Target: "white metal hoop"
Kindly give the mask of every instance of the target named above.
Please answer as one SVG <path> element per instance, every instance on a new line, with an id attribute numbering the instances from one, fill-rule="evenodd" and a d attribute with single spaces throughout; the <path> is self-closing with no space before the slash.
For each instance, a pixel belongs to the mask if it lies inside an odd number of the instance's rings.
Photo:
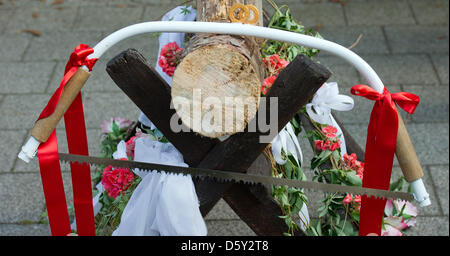
<path id="1" fill-rule="evenodd" d="M 102 40 L 93 48 L 95 52 L 90 55 L 91 58 L 99 58 L 111 47 L 122 40 L 139 34 L 155 32 L 177 32 L 200 33 L 204 33 L 227 34 L 252 36 L 281 41 L 292 43 L 329 52 L 347 61 L 355 67 L 364 77 L 370 86 L 380 93 L 383 92 L 384 86 L 381 80 L 369 64 L 354 52 L 340 45 L 330 41 L 314 37 L 286 31 L 270 28 L 238 23 L 195 22 L 181 21 L 156 21 L 152 22 L 147 22 L 131 25 L 114 32 Z"/>

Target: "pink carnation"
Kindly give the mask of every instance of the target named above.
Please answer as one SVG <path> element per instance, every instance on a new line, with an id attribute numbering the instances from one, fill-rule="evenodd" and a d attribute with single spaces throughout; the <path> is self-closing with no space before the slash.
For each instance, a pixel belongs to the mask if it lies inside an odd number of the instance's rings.
<path id="1" fill-rule="evenodd" d="M 326 137 L 330 138 L 334 138 L 336 137 L 337 129 L 336 127 L 329 125 L 327 126 L 323 128 L 322 127 L 322 131 L 326 136 Z"/>
<path id="2" fill-rule="evenodd" d="M 352 196 L 349 194 L 347 194 L 343 200 L 343 204 L 346 205 L 352 202 Z"/>
<path id="3" fill-rule="evenodd" d="M 134 178 L 133 172 L 130 172 L 128 168 L 115 168 L 110 165 L 110 166 L 105 167 L 102 176 L 101 182 L 107 192 L 108 196 L 115 198 L 128 189 L 132 182 Z"/>
<path id="4" fill-rule="evenodd" d="M 317 149 L 321 151 L 323 151 L 329 149 L 329 147 L 331 143 L 332 142 L 328 141 L 317 140 L 315 141 L 314 141 L 316 148 Z"/>
<path id="5" fill-rule="evenodd" d="M 394 227 L 390 225 L 384 225 L 384 229 L 382 231 L 381 236 L 403 236 L 403 235 L 399 230 Z"/>
<path id="6" fill-rule="evenodd" d="M 158 65 L 161 67 L 163 72 L 170 76 L 173 76 L 176 66 L 180 60 L 183 49 L 178 46 L 176 42 L 170 42 L 162 47 L 161 50 L 160 56 L 158 61 Z"/>
<path id="7" fill-rule="evenodd" d="M 135 144 L 136 136 L 134 136 L 130 138 L 126 143 L 126 152 L 127 156 L 132 158 L 133 160 L 134 158 L 134 154 Z"/>
<path id="8" fill-rule="evenodd" d="M 356 173 L 362 180 L 363 176 L 364 168 L 364 163 L 357 160 L 357 158 L 356 154 L 352 153 L 351 155 L 345 154 L 343 155 L 345 165 L 349 168 L 357 172 Z"/>
<path id="9" fill-rule="evenodd" d="M 340 148 L 341 143 L 339 139 L 338 141 L 330 145 L 329 148 L 330 151 L 334 151 Z"/>
<path id="10" fill-rule="evenodd" d="M 121 117 L 117 117 L 113 118 L 109 119 L 111 120 L 106 120 L 102 122 L 101 127 L 101 132 L 105 134 L 112 132 L 113 132 L 113 121 L 115 122 L 119 129 L 120 130 L 128 127 L 133 123 L 129 120 Z"/>

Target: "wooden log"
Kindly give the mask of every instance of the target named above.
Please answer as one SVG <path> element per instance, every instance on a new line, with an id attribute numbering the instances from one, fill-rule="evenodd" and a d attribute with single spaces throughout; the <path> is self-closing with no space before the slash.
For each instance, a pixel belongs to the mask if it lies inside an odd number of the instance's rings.
<path id="1" fill-rule="evenodd" d="M 154 69 L 150 66 L 142 55 L 134 49 L 128 49 L 118 55 L 108 62 L 106 70 L 112 79 L 139 108 L 155 125 L 164 135 L 183 155 L 184 161 L 191 166 L 195 166 L 202 160 L 204 156 L 218 141 L 217 139 L 212 139 L 204 137 L 192 132 L 174 132 L 171 127 L 170 122 L 171 118 L 177 119 L 175 110 L 170 108 L 170 88 Z"/>
<path id="2" fill-rule="evenodd" d="M 304 55 L 298 55 L 279 75 L 273 85 L 265 97 L 278 100 L 278 107 L 277 111 L 278 115 L 277 131 L 269 133 L 262 130 L 264 129 L 259 123 L 260 115 L 253 119 L 251 125 L 257 127 L 256 132 L 243 132 L 233 135 L 223 142 L 216 145 L 200 163 L 198 167 L 238 172 L 245 172 L 253 162 L 270 143 L 260 143 L 261 136 L 267 136 L 266 140 L 270 142 L 278 133 L 313 96 L 320 86 L 328 79 L 331 74 L 326 68 L 321 65 L 314 62 Z M 196 187 L 197 194 L 202 198 L 208 198 L 208 201 L 201 201 L 201 209 L 202 213 L 207 213 L 221 197 L 224 192 L 231 186 L 227 183 L 220 183 L 212 181 L 206 181 L 200 186 Z M 259 112 L 264 113 L 266 117 L 270 117 L 270 111 L 272 107 L 269 100 L 259 106 Z"/>
<path id="3" fill-rule="evenodd" d="M 249 121 L 255 116 L 260 97 L 260 89 L 264 76 L 264 68 L 259 50 L 260 46 L 254 38 L 242 36 L 205 34 L 195 34 L 185 48 L 183 57 L 175 71 L 172 84 L 172 97 L 176 111 L 184 124 L 195 132 L 208 137 L 215 138 L 243 131 Z M 197 0 L 197 21 L 222 22 L 230 22 L 229 13 L 234 4 L 251 4 L 257 7 L 260 18 L 255 25 L 262 25 L 262 5 L 261 0 L 229 0 L 225 1 Z M 249 108 L 242 108 L 235 104 L 234 99 L 248 104 Z"/>

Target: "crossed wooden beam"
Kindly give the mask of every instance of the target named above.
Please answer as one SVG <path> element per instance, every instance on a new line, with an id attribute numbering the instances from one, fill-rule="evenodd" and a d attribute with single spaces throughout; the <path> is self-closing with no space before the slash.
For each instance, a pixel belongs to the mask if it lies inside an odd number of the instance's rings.
<path id="1" fill-rule="evenodd" d="M 170 120 L 176 113 L 174 109 L 170 108 L 171 98 L 170 87 L 148 63 L 144 57 L 137 51 L 133 49 L 128 49 L 118 55 L 108 62 L 106 70 L 110 76 L 118 86 L 141 110 L 176 148 L 183 154 L 184 160 L 190 166 L 228 171 L 241 172 L 271 176 L 271 164 L 262 152 L 269 144 L 259 142 L 260 136 L 270 134 L 259 131 L 257 117 L 252 120 L 257 128 L 255 132 L 242 132 L 234 134 L 224 141 L 204 137 L 191 131 L 175 133 L 170 127 Z M 194 180 L 202 214 L 204 217 L 222 197 L 242 220 L 258 235 L 282 235 L 287 229 L 285 222 L 280 217 L 282 213 L 278 204 L 271 196 L 269 187 L 261 185 L 249 185 L 221 182 L 206 180 Z M 303 55 L 299 55 L 280 73 L 266 97 L 278 97 L 278 132 L 284 127 L 313 96 L 320 86 L 332 75 L 326 68 Z M 357 153 L 359 159 L 365 154 L 344 128 L 343 130 L 347 143 L 348 151 Z M 302 125 L 308 131 L 313 129 L 309 119 L 304 116 L 300 119 L 306 124 Z M 258 111 L 266 110 L 266 117 L 270 117 L 270 104 L 267 100 L 264 109 L 261 103 Z M 301 231 L 297 231 L 295 235 L 306 235 Z"/>

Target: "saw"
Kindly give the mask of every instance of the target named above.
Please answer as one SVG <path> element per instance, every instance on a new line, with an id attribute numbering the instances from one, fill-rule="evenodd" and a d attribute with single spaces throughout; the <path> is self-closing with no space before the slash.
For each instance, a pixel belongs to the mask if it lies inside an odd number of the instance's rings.
<path id="1" fill-rule="evenodd" d="M 87 164 L 95 166 L 110 166 L 134 169 L 136 168 L 142 171 L 153 171 L 177 174 L 190 175 L 195 178 L 205 179 L 203 178 L 213 179 L 219 182 L 229 182 L 242 183 L 252 185 L 261 184 L 279 186 L 285 186 L 306 189 L 319 190 L 332 193 L 345 193 L 355 195 L 364 195 L 371 197 L 382 199 L 396 198 L 409 201 L 414 199 L 413 195 L 405 192 L 391 191 L 376 189 L 351 186 L 347 186 L 289 179 L 258 175 L 248 174 L 240 172 L 235 172 L 189 167 L 184 167 L 142 162 L 95 157 L 63 153 L 59 153 L 59 158 L 62 163 L 72 163 Z"/>

